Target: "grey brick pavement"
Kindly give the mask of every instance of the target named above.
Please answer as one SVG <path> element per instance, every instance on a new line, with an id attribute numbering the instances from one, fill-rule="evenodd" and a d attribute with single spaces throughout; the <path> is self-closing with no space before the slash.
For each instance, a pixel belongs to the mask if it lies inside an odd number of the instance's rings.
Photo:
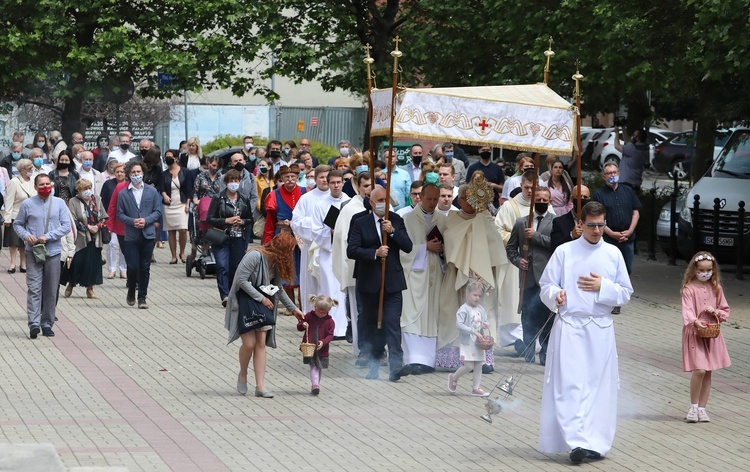
<path id="1" fill-rule="evenodd" d="M 277 396 L 270 400 L 236 394 L 237 345 L 227 346 L 215 279 L 185 278 L 184 265 L 167 265 L 167 250 L 156 250 L 159 263 L 153 266 L 148 311 L 127 307 L 123 279 L 108 280 L 96 290 L 99 300 L 87 300 L 83 288 L 76 288 L 72 298 L 60 300 L 55 339 L 28 340 L 23 274 L 7 275 L 7 252 L 0 255 L 0 428 L 0 443 L 53 443 L 66 467 L 127 467 L 130 471 L 309 470 L 465 471 L 569 470 L 566 454 L 547 456 L 535 451 L 543 369 L 532 365 L 517 388 L 512 411 L 503 412 L 491 426 L 478 418 L 483 411 L 483 400 L 468 396 L 468 379 L 463 380 L 455 397 L 445 392 L 446 373 L 407 378 L 397 384 L 364 380 L 364 372 L 353 367 L 348 343 L 336 342 L 331 349 L 331 368 L 324 372 L 320 397 L 310 397 L 308 372 L 297 349 L 300 339 L 292 318 L 281 318 L 278 331 L 279 349 L 269 351 L 267 385 Z M 749 431 L 750 385 L 747 357 L 750 350 L 747 328 L 724 329 L 734 366 L 716 373 L 709 409 L 711 424 L 685 424 L 682 420 L 688 401 L 688 374 L 681 373 L 681 315 L 677 308 L 679 268 L 664 275 L 663 266 L 637 261 L 635 281 L 636 297 L 616 320 L 620 366 L 620 395 L 618 434 L 608 460 L 584 466 L 596 470 L 679 470 L 709 467 L 726 471 L 750 469 Z M 494 374 L 482 377 L 485 389 L 502 379 L 500 374 L 520 361 L 500 353 Z M 739 302 L 747 283 L 736 283 L 727 298 L 740 307 L 732 318 L 749 319 L 746 306 Z"/>

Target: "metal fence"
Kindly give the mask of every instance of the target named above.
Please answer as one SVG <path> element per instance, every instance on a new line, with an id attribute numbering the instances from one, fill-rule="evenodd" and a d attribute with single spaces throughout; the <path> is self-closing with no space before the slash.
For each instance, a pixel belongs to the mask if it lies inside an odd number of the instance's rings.
<path id="1" fill-rule="evenodd" d="M 361 149 L 363 145 L 367 116 L 367 108 L 302 107 L 271 106 L 269 112 L 270 136 L 281 140 L 292 139 L 298 143 L 301 138 L 305 137 L 335 147 L 343 139 L 350 141 L 352 145 Z"/>

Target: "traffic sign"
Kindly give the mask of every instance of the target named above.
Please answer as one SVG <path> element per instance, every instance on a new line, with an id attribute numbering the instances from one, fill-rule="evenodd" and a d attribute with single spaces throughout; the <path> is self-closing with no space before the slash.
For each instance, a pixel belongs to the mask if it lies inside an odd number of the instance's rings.
<path id="1" fill-rule="evenodd" d="M 310 126 L 313 127 L 317 127 L 318 125 L 318 117 L 312 117 L 310 122 Z"/>
<path id="2" fill-rule="evenodd" d="M 299 120 L 297 124 L 297 131 L 299 132 L 303 132 L 305 127 L 305 123 L 303 120 Z"/>

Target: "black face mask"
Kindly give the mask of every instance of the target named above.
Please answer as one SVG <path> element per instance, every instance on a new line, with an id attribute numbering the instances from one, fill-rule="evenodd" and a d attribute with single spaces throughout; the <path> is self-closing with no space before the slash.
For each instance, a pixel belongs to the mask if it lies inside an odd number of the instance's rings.
<path id="1" fill-rule="evenodd" d="M 549 203 L 545 203 L 537 202 L 535 203 L 534 204 L 535 212 L 539 215 L 543 215 L 548 211 L 549 207 Z"/>
<path id="2" fill-rule="evenodd" d="M 175 162 L 175 159 L 171 157 L 169 157 L 165 159 L 165 161 L 168 166 L 172 166 Z"/>
<path id="3" fill-rule="evenodd" d="M 70 163 L 58 163 L 57 165 L 57 169 L 62 170 L 68 169 L 70 167 Z"/>
<path id="4" fill-rule="evenodd" d="M 412 162 L 414 166 L 414 167 L 418 167 L 421 164 L 422 160 L 422 156 L 412 156 Z"/>
<path id="5" fill-rule="evenodd" d="M 145 156 L 148 152 L 148 150 L 142 149 L 140 150 L 140 154 L 142 157 L 146 157 Z"/>
<path id="6" fill-rule="evenodd" d="M 484 151 L 484 152 L 479 153 L 480 158 L 484 160 L 488 160 L 491 159 L 492 153 L 488 151 Z"/>
<path id="7" fill-rule="evenodd" d="M 274 159 L 277 159 L 281 157 L 281 152 L 276 150 L 269 152 L 269 156 Z"/>
<path id="8" fill-rule="evenodd" d="M 130 144 L 122 143 L 124 144 L 120 144 L 120 148 L 124 151 L 128 151 Z"/>
<path id="9" fill-rule="evenodd" d="M 233 168 L 241 173 L 245 169 L 244 164 L 240 163 L 242 162 L 237 162 L 234 166 Z"/>
<path id="10" fill-rule="evenodd" d="M 575 211 L 577 211 L 579 200 L 580 199 L 575 198 L 572 199 L 573 209 Z M 582 207 L 591 200 L 589 198 L 585 198 L 581 200 L 580 200 L 581 204 L 581 208 Z"/>

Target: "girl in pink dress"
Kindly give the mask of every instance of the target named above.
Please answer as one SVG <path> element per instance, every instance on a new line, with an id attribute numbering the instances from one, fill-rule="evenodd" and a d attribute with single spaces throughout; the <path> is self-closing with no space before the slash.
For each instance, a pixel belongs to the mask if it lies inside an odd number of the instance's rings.
<path id="1" fill-rule="evenodd" d="M 703 327 L 707 324 L 714 324 L 718 321 L 723 322 L 728 320 L 730 310 L 721 287 L 718 263 L 710 253 L 701 251 L 692 258 L 686 271 L 683 283 L 682 296 L 683 329 L 682 334 L 683 370 L 693 372 L 690 384 L 690 406 L 685 420 L 690 423 L 710 421 L 706 408 L 711 386 L 712 371 L 728 367 L 731 363 L 722 333 L 714 338 L 700 338 L 695 327 Z"/>

